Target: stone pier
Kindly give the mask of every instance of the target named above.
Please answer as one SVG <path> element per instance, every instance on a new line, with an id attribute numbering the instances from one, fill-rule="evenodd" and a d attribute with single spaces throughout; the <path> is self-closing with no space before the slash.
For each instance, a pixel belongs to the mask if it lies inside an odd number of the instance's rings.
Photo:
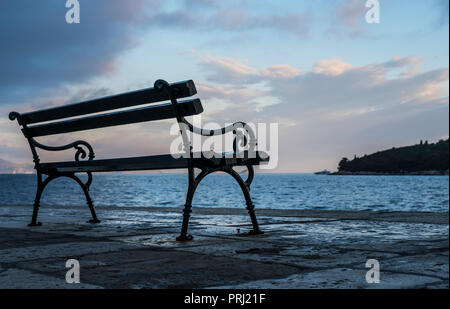
<path id="1" fill-rule="evenodd" d="M 90 214 L 87 207 L 58 207 L 43 206 L 38 219 L 44 224 L 40 227 L 28 227 L 32 206 L 0 206 L 0 288 L 229 288 L 256 289 L 287 288 L 300 289 L 345 288 L 449 288 L 449 213 L 393 212 L 258 209 L 257 213 L 264 235 L 246 236 L 252 225 L 244 209 L 194 208 L 189 231 L 195 239 L 189 242 L 176 242 L 181 222 L 181 209 L 174 207 L 97 207 L 102 223 L 95 225 L 87 223 Z M 77 259 L 80 264 L 80 284 L 66 284 L 67 259 Z M 366 262 L 375 258 L 380 264 L 380 283 L 366 283 Z"/>

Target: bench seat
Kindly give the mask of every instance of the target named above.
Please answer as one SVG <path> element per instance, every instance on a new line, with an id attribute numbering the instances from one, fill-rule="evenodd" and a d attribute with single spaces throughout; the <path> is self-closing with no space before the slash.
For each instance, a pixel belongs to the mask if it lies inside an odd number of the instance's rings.
<path id="1" fill-rule="evenodd" d="M 41 163 L 41 167 L 44 173 L 58 172 L 62 173 L 85 172 L 102 172 L 125 171 L 148 170 L 155 170 L 188 168 L 188 160 L 185 158 L 175 158 L 169 154 L 164 155 L 158 155 L 135 157 L 111 159 L 82 161 L 55 162 Z M 202 153 L 194 153 L 192 162 L 194 167 L 206 167 L 231 166 L 258 165 L 269 160 L 267 154 L 261 151 L 257 151 L 254 157 L 249 157 L 248 152 L 215 154 L 213 158 L 209 157 L 214 154 L 203 151 Z M 200 154 L 202 156 L 197 158 Z"/>

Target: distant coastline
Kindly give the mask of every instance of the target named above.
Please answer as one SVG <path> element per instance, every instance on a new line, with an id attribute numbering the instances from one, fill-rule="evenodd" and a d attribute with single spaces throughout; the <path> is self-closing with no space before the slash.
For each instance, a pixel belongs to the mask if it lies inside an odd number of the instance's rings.
<path id="1" fill-rule="evenodd" d="M 446 140 L 441 140 L 435 143 L 430 143 L 422 141 L 418 144 L 399 148 L 394 147 L 390 149 L 359 157 L 355 155 L 353 160 L 344 158 L 339 162 L 338 171 L 329 175 L 419 175 L 428 176 L 449 175 L 449 139 Z"/>

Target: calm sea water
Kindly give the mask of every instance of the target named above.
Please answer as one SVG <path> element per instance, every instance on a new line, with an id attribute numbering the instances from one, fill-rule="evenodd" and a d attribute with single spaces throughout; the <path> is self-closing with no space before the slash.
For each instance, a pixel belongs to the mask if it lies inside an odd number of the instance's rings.
<path id="1" fill-rule="evenodd" d="M 252 194 L 255 205 L 259 208 L 292 209 L 322 209 L 404 211 L 424 211 L 447 212 L 449 208 L 449 176 L 323 176 L 307 174 L 256 174 L 252 187 Z M 183 206 L 187 187 L 187 174 L 95 174 L 91 192 L 95 205 L 108 206 Z M 244 208 L 246 204 L 237 184 L 229 175 L 214 174 L 205 178 L 198 188 L 194 200 L 194 206 Z M 15 205 L 32 204 L 34 198 L 36 182 L 36 175 L 0 175 L 0 205 Z M 61 178 L 54 181 L 47 187 L 42 200 L 42 205 L 85 205 L 83 192 L 73 180 Z"/>

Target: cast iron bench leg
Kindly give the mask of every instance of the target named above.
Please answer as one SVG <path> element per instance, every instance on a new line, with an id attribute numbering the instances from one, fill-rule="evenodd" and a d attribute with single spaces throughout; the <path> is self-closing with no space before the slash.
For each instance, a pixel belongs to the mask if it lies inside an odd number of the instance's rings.
<path id="1" fill-rule="evenodd" d="M 41 226 L 42 224 L 41 222 L 37 222 L 37 218 L 40 205 L 40 197 L 42 192 L 41 188 L 36 189 L 38 190 L 33 206 L 33 210 L 32 219 L 28 226 L 33 227 L 37 226 Z"/>
<path id="2" fill-rule="evenodd" d="M 42 180 L 42 174 L 38 172 L 37 175 L 37 189 L 35 198 L 33 206 L 33 212 L 31 222 L 28 226 L 33 227 L 37 226 L 41 226 L 42 224 L 41 222 L 37 222 L 37 218 L 40 205 L 40 201 L 42 194 L 42 193 L 49 182 L 54 179 L 53 177 L 49 176 L 43 181 Z"/>
<path id="3" fill-rule="evenodd" d="M 238 173 L 229 167 L 221 167 L 219 168 L 205 168 L 196 178 L 193 169 L 189 169 L 189 186 L 185 205 L 183 211 L 183 222 L 180 236 L 177 237 L 177 241 L 185 241 L 193 239 L 192 235 L 187 234 L 189 221 L 192 210 L 192 202 L 194 194 L 198 185 L 205 176 L 216 171 L 222 171 L 229 174 L 237 181 L 240 186 L 245 198 L 247 207 L 246 208 L 249 214 L 252 224 L 253 230 L 249 231 L 249 235 L 254 235 L 263 234 L 259 227 L 254 210 L 255 207 L 251 199 L 250 192 L 250 184 L 253 177 L 253 169 L 248 166 L 250 175 L 248 180 L 244 181 Z"/>
<path id="4" fill-rule="evenodd" d="M 255 208 L 253 204 L 250 199 L 250 203 L 247 203 L 247 208 L 252 224 L 253 228 L 254 229 L 249 232 L 250 235 L 254 235 L 263 234 L 264 232 L 260 230 L 256 217 L 254 209 Z"/>
<path id="5" fill-rule="evenodd" d="M 187 234 L 188 226 L 189 222 L 190 214 L 192 211 L 191 209 L 192 205 L 187 203 L 186 203 L 184 208 L 183 211 L 183 220 L 182 227 L 180 235 L 175 239 L 178 241 L 188 241 L 193 239 L 193 236 L 189 234 Z"/>
<path id="6" fill-rule="evenodd" d="M 211 171 L 207 169 L 203 169 L 196 177 L 194 170 L 191 165 L 188 170 L 189 182 L 188 190 L 186 200 L 185 206 L 183 210 L 183 220 L 181 232 L 180 236 L 175 240 L 180 241 L 188 241 L 193 239 L 193 235 L 187 234 L 191 210 L 193 197 L 195 193 L 196 189 L 198 185 L 204 177 L 210 173 Z"/>
<path id="7" fill-rule="evenodd" d="M 188 172 L 189 181 L 188 190 L 186 198 L 186 202 L 183 211 L 183 219 L 181 231 L 180 236 L 175 239 L 178 241 L 188 241 L 193 239 L 193 235 L 187 234 L 189 221 L 190 217 L 190 213 L 192 212 L 192 202 L 195 191 L 197 186 L 200 181 L 206 174 L 202 171 L 199 176 L 195 177 L 194 169 L 190 166 Z"/>
<path id="8" fill-rule="evenodd" d="M 88 206 L 91 212 L 92 218 L 88 223 L 99 223 L 101 222 L 97 217 L 93 203 L 89 193 L 89 189 L 88 187 L 90 183 L 91 177 L 87 184 L 84 184 L 78 177 L 73 174 L 54 174 L 50 175 L 42 182 L 42 174 L 38 172 L 38 182 L 35 200 L 33 206 L 33 211 L 31 223 L 27 226 L 33 227 L 36 226 L 40 226 L 43 224 L 37 221 L 38 212 L 40 207 L 40 200 L 43 192 L 48 183 L 54 179 L 60 177 L 68 177 L 74 180 L 79 184 L 83 191 L 85 195 Z"/>
<path id="9" fill-rule="evenodd" d="M 256 217 L 254 209 L 255 207 L 251 199 L 250 192 L 250 187 L 251 179 L 244 181 L 238 173 L 231 168 L 225 168 L 224 171 L 231 175 L 238 183 L 240 186 L 245 198 L 247 207 L 246 208 L 250 217 L 252 223 L 253 229 L 248 234 L 253 235 L 263 234 L 259 227 Z M 253 170 L 250 170 L 250 166 L 249 168 L 250 178 L 253 178 Z"/>
<path id="10" fill-rule="evenodd" d="M 92 217 L 93 218 L 87 222 L 92 223 L 94 223 L 93 224 L 102 222 L 97 218 L 97 217 L 93 203 L 93 202 L 90 196 L 89 190 L 89 186 L 92 179 L 91 180 L 91 175 L 87 174 L 89 175 L 89 180 L 86 184 L 81 181 L 78 177 L 73 174 L 72 174 L 68 176 L 73 179 L 79 184 L 83 191 L 85 195 L 86 201 L 91 213 Z"/>

